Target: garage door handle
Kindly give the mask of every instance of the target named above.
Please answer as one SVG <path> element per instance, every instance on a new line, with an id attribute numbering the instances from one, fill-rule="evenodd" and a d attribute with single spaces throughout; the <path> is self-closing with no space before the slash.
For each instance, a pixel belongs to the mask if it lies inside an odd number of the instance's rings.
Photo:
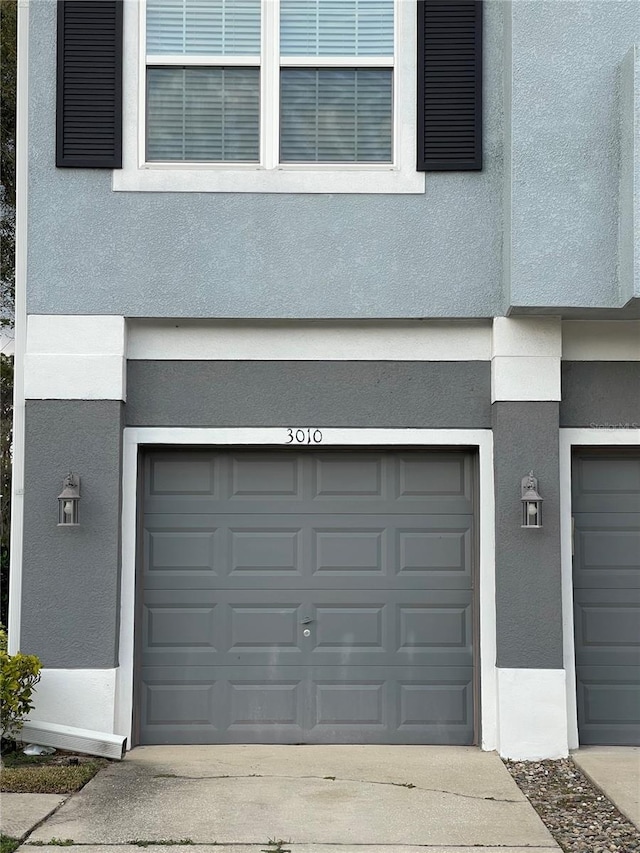
<path id="1" fill-rule="evenodd" d="M 312 623 L 314 621 L 313 619 L 309 617 L 306 617 L 302 619 L 300 624 L 305 625 Z"/>

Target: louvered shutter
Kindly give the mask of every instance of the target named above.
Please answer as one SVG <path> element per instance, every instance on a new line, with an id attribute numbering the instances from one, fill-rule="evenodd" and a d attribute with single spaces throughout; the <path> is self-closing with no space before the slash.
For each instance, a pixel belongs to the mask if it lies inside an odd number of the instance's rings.
<path id="1" fill-rule="evenodd" d="M 57 167 L 93 168 L 120 168 L 122 164 L 122 36 L 123 0 L 58 0 L 57 119 L 56 150 L 56 163 Z"/>
<path id="2" fill-rule="evenodd" d="M 418 152 L 417 170 L 422 171 L 456 171 L 479 170 L 482 166 L 482 0 L 419 0 L 418 5 Z"/>

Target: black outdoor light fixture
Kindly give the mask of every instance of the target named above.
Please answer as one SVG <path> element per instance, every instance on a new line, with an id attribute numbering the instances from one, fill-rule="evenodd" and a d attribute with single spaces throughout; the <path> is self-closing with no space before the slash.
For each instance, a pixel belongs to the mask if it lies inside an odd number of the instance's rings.
<path id="1" fill-rule="evenodd" d="M 528 475 L 522 478 L 521 485 L 522 517 L 521 528 L 536 529 L 542 527 L 542 499 L 538 491 L 538 480 L 533 475 L 533 471 L 530 471 Z"/>
<path id="2" fill-rule="evenodd" d="M 58 498 L 58 526 L 72 527 L 79 526 L 80 478 L 69 471 L 63 481 L 63 489 Z"/>

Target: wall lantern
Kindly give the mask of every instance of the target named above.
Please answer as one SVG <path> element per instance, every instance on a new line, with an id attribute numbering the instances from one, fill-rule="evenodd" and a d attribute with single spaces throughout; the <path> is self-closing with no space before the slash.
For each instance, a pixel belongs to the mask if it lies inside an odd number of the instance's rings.
<path id="1" fill-rule="evenodd" d="M 542 528 L 542 499 L 538 491 L 538 480 L 533 475 L 533 470 L 528 475 L 523 478 L 521 482 L 522 522 L 521 528 Z"/>
<path id="2" fill-rule="evenodd" d="M 58 498 L 58 526 L 79 526 L 80 478 L 69 471 L 63 482 L 63 489 Z"/>

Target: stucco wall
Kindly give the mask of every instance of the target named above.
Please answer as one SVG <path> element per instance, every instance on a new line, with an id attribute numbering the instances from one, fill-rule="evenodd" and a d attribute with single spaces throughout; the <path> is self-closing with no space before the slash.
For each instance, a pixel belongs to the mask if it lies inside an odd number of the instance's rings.
<path id="1" fill-rule="evenodd" d="M 54 169 L 55 101 L 55 3 L 51 0 L 31 2 L 29 164 L 30 172 L 28 309 L 34 313 L 112 313 L 136 316 L 281 317 L 472 317 L 500 315 L 509 308 L 615 307 L 624 302 L 617 277 L 620 170 L 620 66 L 634 41 L 640 40 L 640 17 L 637 0 L 519 0 L 514 4 L 485 0 L 484 172 L 428 174 L 425 196 L 112 193 L 110 171 Z"/>
<path id="2" fill-rule="evenodd" d="M 362 317 L 491 316 L 500 309 L 502 186 L 502 5 L 494 1 L 487 4 L 485 34 L 485 170 L 481 173 L 428 174 L 425 195 L 285 195 L 179 194 L 111 192 L 111 172 L 54 169 L 55 105 L 55 4 L 50 0 L 31 2 L 29 166 L 30 170 L 28 310 L 33 313 L 115 313 L 129 316 L 282 317 Z"/>
<path id="3" fill-rule="evenodd" d="M 39 655 L 45 667 L 78 668 L 110 668 L 117 664 L 117 644 L 119 621 L 120 548 L 120 498 L 122 419 L 122 403 L 115 401 L 34 401 L 27 401 L 24 515 L 24 543 L 21 651 Z M 80 527 L 65 529 L 57 527 L 57 496 L 61 491 L 63 478 L 69 469 L 81 477 Z"/>
<path id="4" fill-rule="evenodd" d="M 617 275 L 621 117 L 619 95 L 623 60 L 634 42 L 640 40 L 640 7 L 637 0 L 517 0 L 506 7 L 511 40 L 511 62 L 505 73 L 508 133 L 505 157 L 509 190 L 505 195 L 505 240 L 510 246 L 510 263 L 506 273 L 505 306 L 621 306 L 630 297 L 620 298 Z"/>
<path id="5" fill-rule="evenodd" d="M 562 620 L 561 607 L 558 402 L 497 402 L 492 405 L 494 448 L 496 556 L 496 619 L 497 665 L 505 668 L 544 669 L 562 668 Z M 539 489 L 543 499 L 543 529 L 521 529 L 520 481 L 533 468 L 539 483 Z"/>
<path id="6" fill-rule="evenodd" d="M 562 365 L 562 400 L 560 404 L 560 426 L 565 427 L 632 428 L 640 426 L 640 362 L 634 361 L 622 362 L 618 361 L 602 362 L 574 361 L 564 361 Z"/>
<path id="7" fill-rule="evenodd" d="M 383 362 L 129 361 L 127 375 L 128 397 L 126 412 L 126 425 L 145 426 L 251 426 L 303 424 L 320 426 L 454 428 L 490 428 L 490 362 Z"/>

